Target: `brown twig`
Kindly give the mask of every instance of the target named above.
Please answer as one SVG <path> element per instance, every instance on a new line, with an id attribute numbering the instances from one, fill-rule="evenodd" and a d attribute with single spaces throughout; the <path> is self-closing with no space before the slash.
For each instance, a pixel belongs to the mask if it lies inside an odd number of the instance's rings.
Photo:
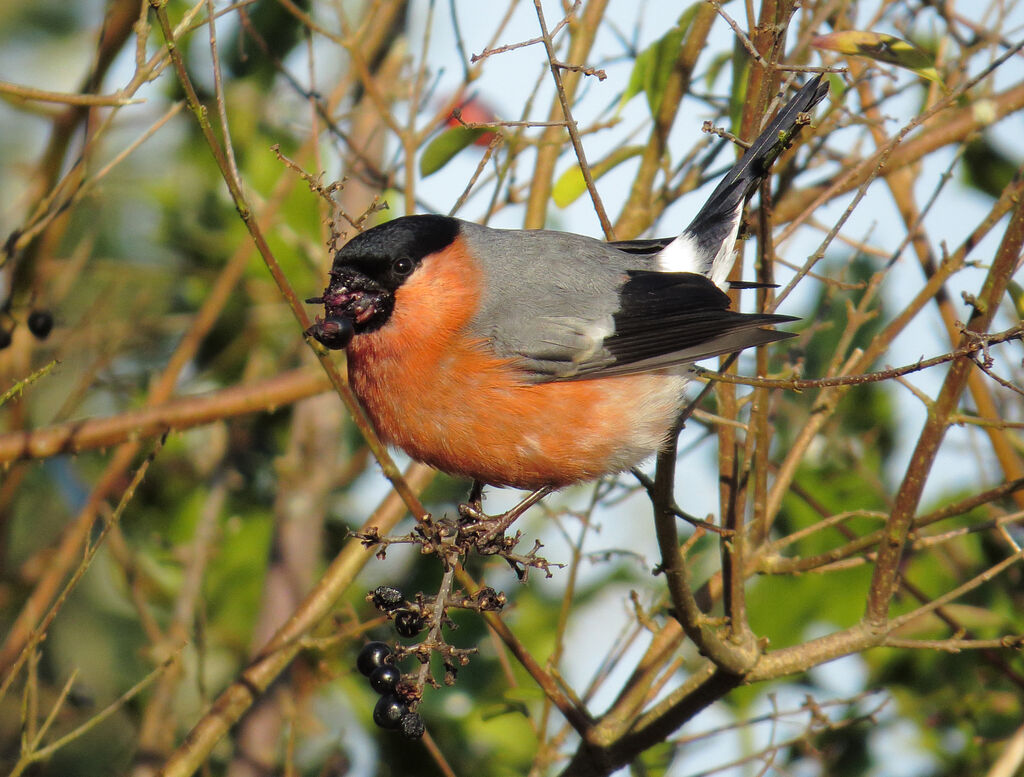
<path id="1" fill-rule="evenodd" d="M 797 391 L 815 388 L 830 388 L 859 385 L 885 381 L 911 374 L 978 353 L 988 345 L 1019 340 L 1024 336 L 1024 326 L 1016 326 L 1002 332 L 984 336 L 980 339 L 965 338 L 967 343 L 949 353 L 927 359 L 922 359 L 910 365 L 854 375 L 847 374 L 829 377 L 802 379 L 775 379 L 741 376 L 729 373 L 718 372 L 697 366 L 692 369 L 698 377 L 719 382 L 768 389 L 785 389 Z"/>
<path id="2" fill-rule="evenodd" d="M 0 463 L 32 458 L 47 458 L 56 455 L 109 447 L 130 440 L 157 436 L 169 430 L 182 430 L 228 417 L 275 410 L 307 397 L 329 390 L 330 384 L 323 375 L 308 369 L 287 372 L 270 379 L 249 385 L 236 386 L 202 395 L 187 397 L 135 411 L 128 411 L 109 418 L 70 422 L 45 428 L 0 435 Z"/>
<path id="3" fill-rule="evenodd" d="M 887 623 L 889 603 L 898 583 L 898 566 L 927 475 L 935 458 L 972 368 L 971 361 L 964 355 L 951 364 L 933 408 L 930 412 L 895 499 L 892 512 L 887 524 L 885 538 L 880 545 L 868 599 L 865 621 L 869 628 L 878 632 Z M 980 292 L 974 314 L 968 322 L 963 342 L 972 343 L 972 339 L 966 336 L 967 332 L 982 334 L 986 332 L 1018 262 L 1024 242 L 1024 202 L 1019 202 L 1014 210 L 1000 246 Z"/>
<path id="4" fill-rule="evenodd" d="M 577 124 L 573 116 L 569 98 L 562 79 L 561 70 L 569 68 L 557 61 L 552 36 L 548 31 L 540 0 L 534 0 L 534 4 L 552 76 L 568 132 L 585 182 L 606 239 L 615 240 L 614 231 L 596 187 L 591 170 L 584 151 Z M 572 70 L 572 72 L 584 72 L 581 70 Z"/>
<path id="5" fill-rule="evenodd" d="M 160 24 L 170 55 L 190 108 L 196 117 L 202 132 L 226 183 L 239 214 L 278 288 L 304 332 L 309 330 L 310 322 L 301 301 L 289 284 L 267 243 L 259 225 L 254 218 L 239 181 L 233 176 L 231 164 L 213 133 L 205 107 L 201 104 L 186 70 L 183 59 L 175 41 L 175 35 L 168 18 L 164 0 L 149 0 Z M 414 515 L 423 516 L 425 512 L 417 497 L 403 481 L 401 473 L 378 438 L 369 420 L 359 405 L 346 380 L 339 372 L 326 349 L 318 346 L 310 335 L 307 340 L 338 394 L 346 405 L 355 422 L 396 491 L 405 499 Z M 360 62 L 365 66 L 360 54 L 354 58 L 358 68 Z"/>
<path id="6" fill-rule="evenodd" d="M 165 761 L 160 772 L 161 777 L 186 777 L 194 773 L 206 759 L 212 749 L 245 712 L 253 702 L 288 666 L 302 647 L 302 638 L 330 613 L 336 601 L 349 587 L 357 574 L 374 555 L 359 540 L 353 539 L 347 543 L 299 606 L 234 682 L 221 693 L 176 751 Z M 405 502 L 393 492 L 387 495 L 374 513 L 360 529 L 364 532 L 375 530 L 385 536 L 408 511 Z M 413 464 L 403 478 L 418 493 L 433 479 L 434 471 L 423 465 Z"/>
<path id="7" fill-rule="evenodd" d="M 528 229 L 539 229 L 545 226 L 556 166 L 564 139 L 561 126 L 551 126 L 537 139 L 537 157 L 532 172 L 523 226 Z M 581 62 L 586 60 L 592 47 L 609 0 L 588 0 L 577 20 L 571 24 L 569 47 L 565 60 L 572 62 Z M 572 104 L 580 81 L 580 73 L 568 72 L 560 81 L 566 102 Z M 569 121 L 569 117 L 562 105 L 563 96 L 560 92 L 553 101 L 548 114 L 548 121 L 553 123 Z M 580 3 L 574 3 L 570 14 L 565 15 L 568 21 L 576 12 Z M 549 32 L 548 39 L 553 36 Z"/>

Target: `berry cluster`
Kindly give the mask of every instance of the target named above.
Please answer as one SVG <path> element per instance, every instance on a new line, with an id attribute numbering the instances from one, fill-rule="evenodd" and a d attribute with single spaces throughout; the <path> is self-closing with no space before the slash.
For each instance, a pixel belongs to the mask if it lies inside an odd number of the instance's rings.
<path id="1" fill-rule="evenodd" d="M 356 664 L 359 672 L 368 678 L 371 688 L 381 696 L 373 709 L 373 722 L 383 729 L 397 729 L 407 739 L 413 740 L 421 738 L 425 731 L 424 721 L 418 713 L 411 710 L 402 693 L 400 672 L 393 663 L 394 654 L 390 647 L 382 642 L 370 642 L 363 647 L 358 655 Z"/>
<path id="2" fill-rule="evenodd" d="M 388 615 L 394 622 L 396 633 L 405 638 L 412 638 L 421 632 L 426 625 L 426 621 L 420 610 L 409 606 L 403 594 L 396 588 L 382 585 L 375 589 L 369 597 L 375 607 L 382 612 Z"/>

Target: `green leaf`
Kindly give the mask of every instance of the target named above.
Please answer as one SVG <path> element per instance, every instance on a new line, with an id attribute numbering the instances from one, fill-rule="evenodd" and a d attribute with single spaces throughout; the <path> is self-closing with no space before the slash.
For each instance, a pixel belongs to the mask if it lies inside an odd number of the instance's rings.
<path id="1" fill-rule="evenodd" d="M 731 131 L 735 134 L 740 132 L 752 61 L 749 53 L 738 38 L 734 41 L 731 59 L 733 64 L 732 87 L 729 96 L 729 124 Z"/>
<path id="2" fill-rule="evenodd" d="M 564 208 L 580 197 L 586 190 L 586 183 L 579 165 L 574 165 L 562 174 L 554 185 L 552 192 L 552 199 L 558 207 Z M 622 162 L 643 153 L 644 148 L 640 146 L 626 146 L 617 149 L 604 159 L 591 166 L 592 177 L 596 180 Z"/>
<path id="3" fill-rule="evenodd" d="M 633 97 L 643 91 L 646 95 L 652 116 L 657 116 L 664 94 L 664 90 L 677 58 L 683 40 L 702 4 L 696 3 L 683 12 L 676 24 L 646 49 L 637 55 L 629 82 L 619 104 L 619 110 Z"/>
<path id="4" fill-rule="evenodd" d="M 420 158 L 420 175 L 426 177 L 438 171 L 452 159 L 459 152 L 473 143 L 484 134 L 494 131 L 488 128 L 477 127 L 473 128 L 459 126 L 450 128 L 435 138 L 426 148 Z"/>
<path id="5" fill-rule="evenodd" d="M 812 41 L 812 45 L 820 49 L 832 50 L 843 54 L 864 57 L 910 70 L 922 77 L 944 85 L 935 67 L 933 58 L 928 54 L 913 44 L 900 38 L 883 33 L 849 30 L 816 37 Z"/>
<path id="6" fill-rule="evenodd" d="M 674 742 L 664 741 L 651 746 L 641 753 L 637 760 L 639 765 L 643 765 L 642 771 L 636 772 L 647 777 L 664 777 L 670 768 L 679 748 Z"/>
<path id="7" fill-rule="evenodd" d="M 684 31 L 678 28 L 674 28 L 659 41 L 654 48 L 645 52 L 648 56 L 644 66 L 644 89 L 651 115 L 656 117 L 660 109 L 666 85 L 675 63 L 678 51 L 682 43 Z"/>
<path id="8" fill-rule="evenodd" d="M 704 78 L 705 87 L 710 91 L 722 70 L 732 59 L 732 52 L 728 51 L 723 51 L 713 57 L 706 70 Z"/>

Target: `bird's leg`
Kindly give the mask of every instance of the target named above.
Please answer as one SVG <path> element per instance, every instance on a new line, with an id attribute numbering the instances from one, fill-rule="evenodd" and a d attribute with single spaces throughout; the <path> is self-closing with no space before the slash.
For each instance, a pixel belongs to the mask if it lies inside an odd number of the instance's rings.
<path id="1" fill-rule="evenodd" d="M 489 519 L 483 512 L 482 503 L 484 483 L 478 480 L 474 480 L 469 493 L 467 500 L 458 506 L 458 512 L 463 520 L 472 520 L 478 522 Z"/>

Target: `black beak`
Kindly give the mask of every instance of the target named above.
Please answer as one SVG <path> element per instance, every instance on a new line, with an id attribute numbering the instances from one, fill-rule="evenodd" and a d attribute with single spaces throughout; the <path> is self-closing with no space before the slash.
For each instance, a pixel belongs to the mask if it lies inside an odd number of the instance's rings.
<path id="1" fill-rule="evenodd" d="M 330 317 L 322 321 L 318 321 L 305 332 L 306 335 L 311 336 L 327 348 L 333 350 L 342 350 L 347 347 L 355 334 L 353 323 L 349 318 Z"/>

